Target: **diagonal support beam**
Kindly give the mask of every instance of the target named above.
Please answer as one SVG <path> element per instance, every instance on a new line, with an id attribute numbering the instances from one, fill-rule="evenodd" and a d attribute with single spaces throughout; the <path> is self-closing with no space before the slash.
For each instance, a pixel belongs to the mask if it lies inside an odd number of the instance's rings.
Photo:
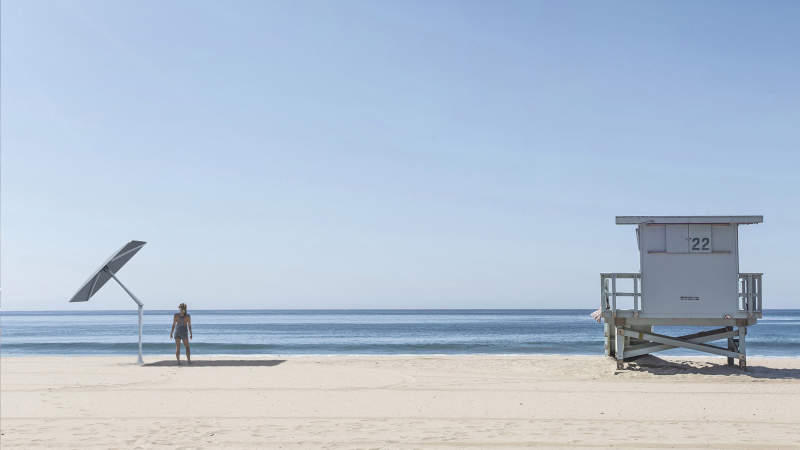
<path id="1" fill-rule="evenodd" d="M 693 343 L 704 343 L 734 337 L 737 332 L 724 328 L 719 329 L 710 330 L 683 336 L 676 338 Z M 648 343 L 632 346 L 626 349 L 624 355 L 626 358 L 639 356 L 660 351 L 676 348 L 674 345 L 658 344 Z"/>
<path id="2" fill-rule="evenodd" d="M 686 348 L 709 353 L 740 359 L 745 358 L 744 354 L 719 347 L 701 343 L 692 342 L 684 339 L 683 337 L 677 338 L 659 334 L 625 329 L 621 329 L 618 336 L 629 336 L 648 341 L 660 344 L 668 345 L 674 347 Z M 625 356 L 630 355 L 626 351 Z"/>

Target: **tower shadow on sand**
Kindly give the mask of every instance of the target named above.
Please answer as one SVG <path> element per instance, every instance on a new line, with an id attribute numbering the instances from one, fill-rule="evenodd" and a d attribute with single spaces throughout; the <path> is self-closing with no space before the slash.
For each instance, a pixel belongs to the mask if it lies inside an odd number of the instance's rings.
<path id="1" fill-rule="evenodd" d="M 626 369 L 636 372 L 645 372 L 657 375 L 674 375 L 689 374 L 708 375 L 741 376 L 758 379 L 800 379 L 800 369 L 788 368 L 775 368 L 753 365 L 748 365 L 746 372 L 735 366 L 728 366 L 723 362 L 719 363 L 693 360 L 679 360 L 677 356 L 670 360 L 666 360 L 652 355 L 648 355 L 631 362 Z"/>

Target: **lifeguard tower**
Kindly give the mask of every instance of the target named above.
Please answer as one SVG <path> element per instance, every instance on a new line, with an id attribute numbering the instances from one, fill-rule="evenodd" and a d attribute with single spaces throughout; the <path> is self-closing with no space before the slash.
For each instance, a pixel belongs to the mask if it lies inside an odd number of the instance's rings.
<path id="1" fill-rule="evenodd" d="M 601 295 L 599 315 L 605 322 L 605 353 L 616 358 L 618 369 L 622 369 L 625 359 L 678 347 L 725 356 L 729 366 L 737 359 L 741 368 L 746 368 L 746 341 L 747 327 L 755 324 L 762 315 L 762 273 L 739 273 L 738 225 L 763 223 L 763 216 L 616 216 L 616 225 L 635 225 L 640 259 L 640 273 L 601 273 Z M 719 328 L 677 337 L 654 333 L 652 328 L 656 326 L 690 326 Z M 628 309 L 622 309 L 622 297 L 632 297 L 632 306 Z M 727 338 L 727 348 L 708 344 Z M 628 284 L 633 288 L 627 292 L 620 292 L 621 284 Z"/>

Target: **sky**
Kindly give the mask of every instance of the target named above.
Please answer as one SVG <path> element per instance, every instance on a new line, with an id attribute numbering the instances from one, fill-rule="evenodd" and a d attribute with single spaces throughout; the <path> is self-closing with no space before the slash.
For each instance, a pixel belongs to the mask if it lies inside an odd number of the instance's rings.
<path id="1" fill-rule="evenodd" d="M 67 301 L 103 260 L 131 238 L 149 242 L 118 275 L 148 308 L 174 308 L 181 300 L 193 308 L 594 308 L 599 302 L 599 273 L 639 271 L 634 227 L 614 225 L 615 215 L 764 215 L 764 223 L 740 229 L 740 271 L 764 273 L 764 308 L 800 308 L 800 174 L 800 2 L 381 1 L 6 1 L 2 2 L 0 256 L 3 309 L 127 309 L 136 306 L 119 287 L 109 284 L 87 305 Z"/>

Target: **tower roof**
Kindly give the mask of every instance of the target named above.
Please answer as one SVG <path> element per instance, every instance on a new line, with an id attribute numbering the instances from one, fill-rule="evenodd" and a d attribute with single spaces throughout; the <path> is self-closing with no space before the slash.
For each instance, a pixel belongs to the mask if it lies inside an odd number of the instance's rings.
<path id="1" fill-rule="evenodd" d="M 763 222 L 763 216 L 759 215 L 757 216 L 616 216 L 616 224 L 639 224 L 643 223 L 664 224 L 755 224 Z"/>

